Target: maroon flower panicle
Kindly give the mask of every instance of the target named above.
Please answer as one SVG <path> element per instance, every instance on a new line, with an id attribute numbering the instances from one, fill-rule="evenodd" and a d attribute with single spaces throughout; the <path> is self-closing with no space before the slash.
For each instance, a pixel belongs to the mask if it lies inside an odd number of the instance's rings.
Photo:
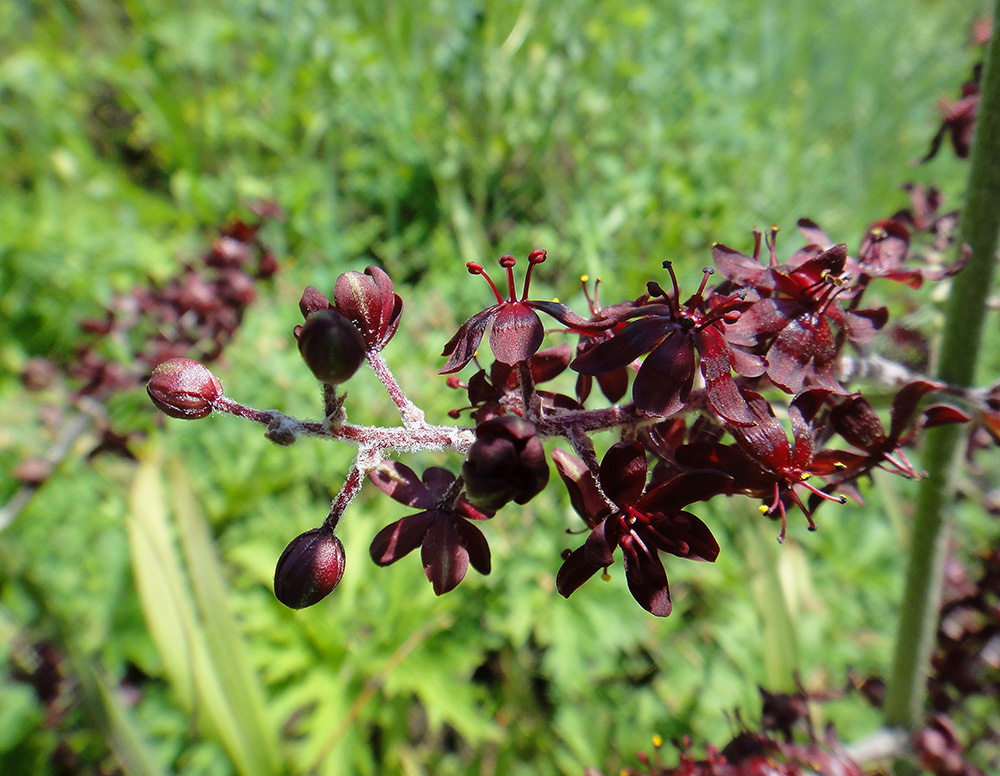
<path id="1" fill-rule="evenodd" d="M 453 589 L 463 580 L 470 564 L 483 575 L 488 574 L 491 567 L 489 547 L 483 533 L 471 522 L 492 518 L 492 512 L 477 508 L 463 497 L 453 474 L 439 466 L 426 469 L 422 481 L 411 468 L 397 462 L 385 462 L 367 475 L 373 484 L 396 501 L 423 511 L 405 517 L 385 527 L 373 539 L 370 549 L 372 560 L 380 566 L 390 565 L 420 546 L 424 572 L 432 584 L 436 595 L 441 595 Z"/>
<path id="2" fill-rule="evenodd" d="M 597 571 L 613 564 L 615 550 L 621 547 L 628 587 L 635 600 L 645 609 L 658 616 L 668 616 L 672 609 L 667 577 L 659 553 L 664 552 L 694 560 L 714 562 L 720 549 L 707 526 L 697 517 L 682 509 L 690 503 L 708 499 L 726 490 L 730 478 L 718 471 L 688 472 L 646 490 L 647 468 L 645 452 L 641 444 L 621 442 L 610 448 L 600 465 L 600 488 L 582 461 L 560 450 L 553 451 L 553 459 L 570 493 L 572 505 L 592 529 L 584 545 L 568 554 L 557 576 L 557 590 L 567 598 Z"/>
<path id="3" fill-rule="evenodd" d="M 291 541 L 281 555 L 276 565 L 274 580 L 274 592 L 279 601 L 290 608 L 299 609 L 314 605 L 327 596 L 341 581 L 345 567 L 345 554 L 343 545 L 330 528 L 322 526 L 303 533 Z"/>
<path id="4" fill-rule="evenodd" d="M 223 394 L 222 384 L 207 368 L 198 362 L 187 358 L 175 358 L 162 363 L 154 369 L 147 384 L 147 393 L 155 406 L 170 417 L 182 419 L 201 419 L 212 413 L 214 404 Z"/>
<path id="5" fill-rule="evenodd" d="M 513 268 L 517 262 L 512 255 L 501 256 L 499 263 L 506 271 L 508 283 L 508 296 L 505 300 L 481 264 L 470 262 L 466 265 L 470 274 L 484 276 L 498 301 L 466 321 L 443 349 L 442 355 L 449 358 L 439 374 L 450 374 L 459 371 L 472 360 L 487 329 L 490 330 L 490 346 L 495 359 L 507 365 L 513 365 L 527 360 L 538 351 L 544 337 L 544 328 L 536 310 L 541 310 L 576 332 L 595 332 L 611 327 L 615 321 L 591 321 L 578 315 L 561 303 L 529 300 L 527 296 L 534 266 L 546 260 L 545 250 L 533 250 L 528 257 L 529 266 L 526 274 L 521 298 L 517 298 L 514 285 Z"/>

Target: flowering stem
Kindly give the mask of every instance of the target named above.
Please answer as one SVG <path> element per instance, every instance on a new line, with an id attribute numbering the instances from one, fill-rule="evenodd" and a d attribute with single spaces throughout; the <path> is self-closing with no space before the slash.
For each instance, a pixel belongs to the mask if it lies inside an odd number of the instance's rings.
<path id="1" fill-rule="evenodd" d="M 945 552 L 953 499 L 952 482 L 961 440 L 961 427 L 949 424 L 926 432 L 924 465 L 927 471 L 918 494 L 893 666 L 890 674 L 885 707 L 885 720 L 889 726 L 914 729 L 921 723 L 928 670 L 938 620 Z M 949 298 L 937 377 L 952 386 L 969 386 L 973 384 L 986 311 L 987 297 L 992 287 L 1000 222 L 1000 34 L 994 34 L 988 47 L 981 85 L 980 107 L 963 212 L 959 245 L 969 245 L 972 253 L 967 267 L 954 279 Z M 994 18 L 1000 18 L 999 0 Z"/>
<path id="2" fill-rule="evenodd" d="M 383 385 L 391 399 L 399 408 L 404 425 L 408 428 L 418 426 L 424 423 L 424 413 L 406 397 L 394 376 L 389 369 L 380 351 L 369 351 L 366 355 L 370 367 Z"/>

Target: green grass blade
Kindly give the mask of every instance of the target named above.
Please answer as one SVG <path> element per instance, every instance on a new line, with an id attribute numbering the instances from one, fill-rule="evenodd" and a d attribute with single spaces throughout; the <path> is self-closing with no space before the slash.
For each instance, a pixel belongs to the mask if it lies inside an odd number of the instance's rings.
<path id="1" fill-rule="evenodd" d="M 239 747 L 232 752 L 242 773 L 249 776 L 281 773 L 282 754 L 276 733 L 266 713 L 264 693 L 249 658 L 243 635 L 230 609 L 222 567 L 207 525 L 196 502 L 185 470 L 179 462 L 173 460 L 167 469 L 175 508 L 178 531 L 214 672 L 227 703 L 226 715 L 232 718 Z"/>

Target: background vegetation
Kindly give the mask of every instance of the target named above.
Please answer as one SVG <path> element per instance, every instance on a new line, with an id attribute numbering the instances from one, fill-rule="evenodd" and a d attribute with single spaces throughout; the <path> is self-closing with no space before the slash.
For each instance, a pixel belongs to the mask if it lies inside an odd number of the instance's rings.
<path id="1" fill-rule="evenodd" d="M 385 354 L 413 398 L 437 420 L 463 401 L 436 377 L 441 345 L 487 296 L 462 263 L 545 246 L 550 255 L 535 290 L 580 303 L 578 275 L 601 276 L 605 300 L 635 295 L 668 257 L 691 282 L 717 240 L 748 250 L 753 226 L 784 225 L 778 248 L 795 248 L 794 221 L 807 215 L 853 247 L 869 222 L 906 206 L 903 180 L 933 182 L 957 199 L 965 169 L 947 157 L 914 169 L 937 124 L 935 101 L 967 77 L 973 56 L 964 46 L 976 3 L 956 15 L 954 3 L 841 0 L 800 4 L 737 2 L 536 2 L 219 2 L 178 6 L 158 0 L 39 3 L 16 0 L 0 10 L 0 471 L 49 448 L 55 433 L 41 411 L 66 399 L 63 389 L 28 395 L 16 377 L 30 356 L 71 360 L 80 318 L 97 315 L 114 292 L 173 274 L 243 202 L 273 197 L 288 215 L 264 234 L 284 262 L 216 371 L 235 399 L 300 415 L 319 414 L 319 396 L 289 336 L 306 283 L 329 291 L 338 273 L 378 262 L 394 279 L 406 302 L 403 328 Z M 86 463 L 87 438 L 0 537 L 0 772 L 55 773 L 69 754 L 84 772 L 213 774 L 579 774 L 587 764 L 613 772 L 654 734 L 718 739 L 731 729 L 727 710 L 757 708 L 757 683 L 786 689 L 795 670 L 811 688 L 842 686 L 846 670 L 886 672 L 902 575 L 910 484 L 876 481 L 869 506 L 823 509 L 817 535 L 796 523 L 781 550 L 753 503 L 734 501 L 704 514 L 724 548 L 716 565 L 670 564 L 676 613 L 660 622 L 633 606 L 621 578 L 589 585 L 567 602 L 554 593 L 554 573 L 574 520 L 567 499 L 547 495 L 489 525 L 495 570 L 436 600 L 415 560 L 377 570 L 366 557 L 369 538 L 402 511 L 366 491 L 341 525 L 349 567 L 336 594 L 312 611 L 290 612 L 276 603 L 269 588 L 275 560 L 289 538 L 321 521 L 352 452 L 309 441 L 281 450 L 233 419 L 162 424 L 139 390 L 110 405 L 116 426 L 149 430 L 134 463 L 104 457 Z M 54 712 L 21 680 L 40 641 L 57 645 L 71 686 Z M 391 408 L 365 374 L 351 382 L 352 420 L 392 422 Z M 874 729 L 878 714 L 854 700 L 826 707 L 845 739 Z M 958 540 L 980 547 L 997 529 L 971 507 Z M 936 301 L 926 295 L 906 313 L 933 325 Z M 0 483 L 3 502 L 18 489 L 12 476 Z"/>

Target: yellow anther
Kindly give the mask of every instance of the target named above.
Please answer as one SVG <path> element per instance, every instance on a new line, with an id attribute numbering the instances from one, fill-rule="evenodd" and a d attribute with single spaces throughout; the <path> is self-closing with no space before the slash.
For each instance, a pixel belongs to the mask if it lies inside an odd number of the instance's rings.
<path id="1" fill-rule="evenodd" d="M 763 504 L 761 504 L 758 508 L 758 509 L 762 515 L 765 515 L 769 513 L 770 509 L 767 505 Z"/>
<path id="2" fill-rule="evenodd" d="M 611 577 L 609 573 L 605 570 L 601 578 L 606 582 L 607 582 L 611 581 Z"/>
<path id="3" fill-rule="evenodd" d="M 585 283 L 589 281 L 589 275 L 586 274 L 582 274 L 580 278 L 581 282 Z"/>
<path id="4" fill-rule="evenodd" d="M 655 733 L 652 738 L 653 747 L 657 748 L 661 747 L 663 743 L 661 736 Z"/>

